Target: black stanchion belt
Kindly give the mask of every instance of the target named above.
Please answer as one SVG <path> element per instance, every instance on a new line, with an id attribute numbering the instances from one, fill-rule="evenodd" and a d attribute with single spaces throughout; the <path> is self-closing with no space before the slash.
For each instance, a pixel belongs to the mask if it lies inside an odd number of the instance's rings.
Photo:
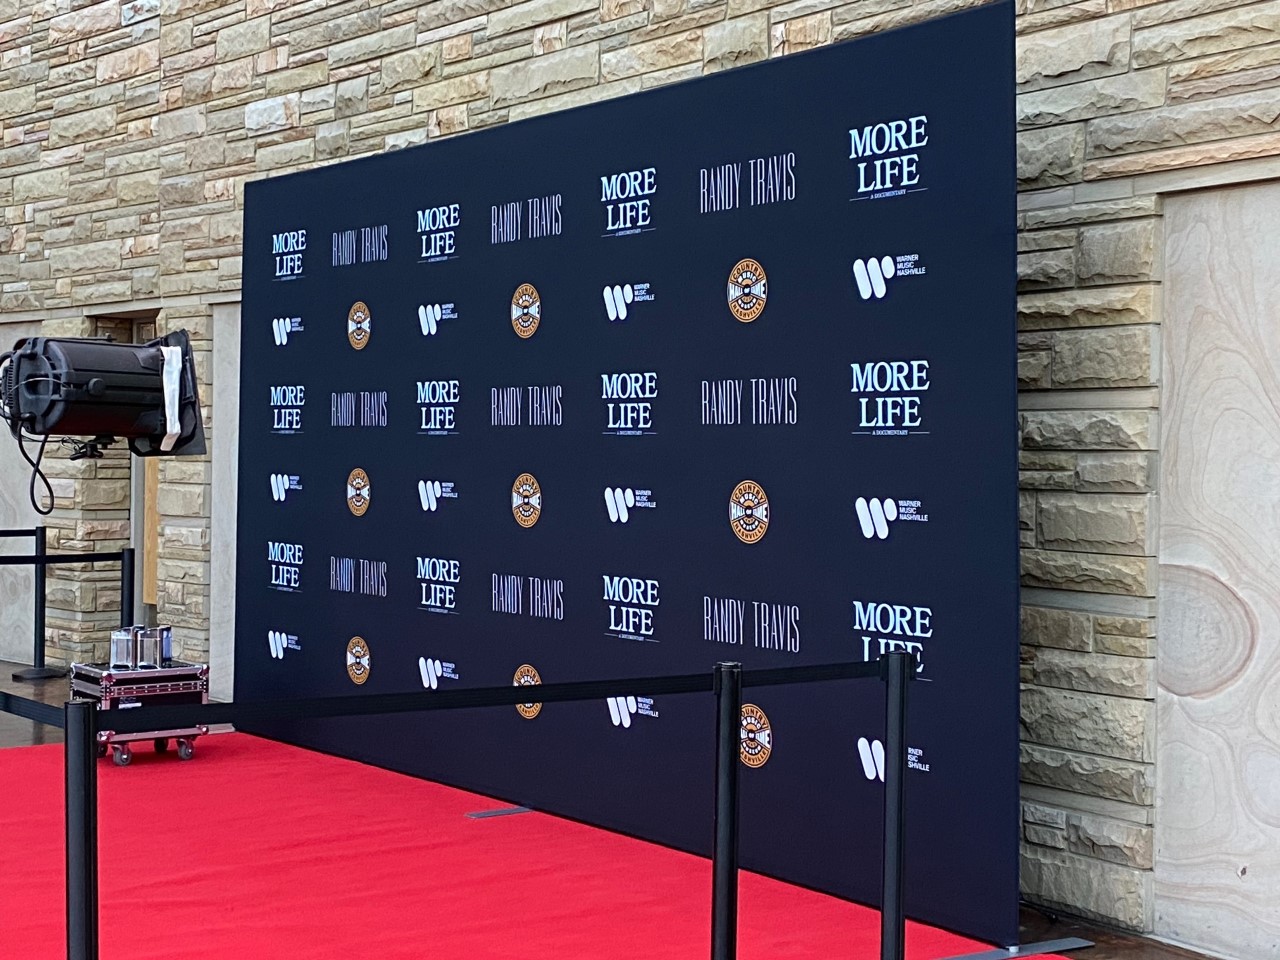
<path id="1" fill-rule="evenodd" d="M 44 703 L 9 693 L 0 690 L 0 713 L 8 713 L 44 724 L 60 728 L 64 728 L 64 712 L 61 706 Z"/>
<path id="2" fill-rule="evenodd" d="M 118 734 L 228 723 L 243 726 L 269 721 L 390 714 L 430 710 L 509 706 L 531 702 L 564 702 L 590 700 L 622 695 L 651 696 L 712 691 L 712 675 L 709 671 L 695 674 L 556 683 L 531 686 L 510 686 L 441 691 L 417 691 L 400 694 L 357 695 L 197 705 L 146 707 L 125 712 L 113 711 L 97 717 L 97 726 Z M 743 686 L 756 686 L 881 677 L 881 663 L 868 662 L 743 671 Z"/>

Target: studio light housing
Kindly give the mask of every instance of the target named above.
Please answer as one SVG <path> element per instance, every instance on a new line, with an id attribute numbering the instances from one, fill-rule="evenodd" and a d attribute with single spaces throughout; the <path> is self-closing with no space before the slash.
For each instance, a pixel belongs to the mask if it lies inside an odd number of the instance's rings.
<path id="1" fill-rule="evenodd" d="M 0 409 L 15 437 L 61 435 L 93 438 L 88 446 L 102 446 L 116 438 L 125 439 L 134 455 L 145 456 L 205 454 L 206 447 L 190 341 L 185 329 L 145 344 L 121 344 L 102 339 L 31 338 L 18 341 L 13 350 L 0 357 Z"/>

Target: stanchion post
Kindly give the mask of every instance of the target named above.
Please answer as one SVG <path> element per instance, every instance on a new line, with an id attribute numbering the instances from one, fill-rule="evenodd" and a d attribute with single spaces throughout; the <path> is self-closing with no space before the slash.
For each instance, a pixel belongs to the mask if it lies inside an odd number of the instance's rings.
<path id="1" fill-rule="evenodd" d="M 716 762 L 711 954 L 712 960 L 736 960 L 736 946 L 738 893 L 738 798 L 741 726 L 742 664 L 723 662 L 716 665 L 714 673 L 717 718 L 716 729 Z"/>
<path id="2" fill-rule="evenodd" d="M 43 680 L 65 676 L 65 670 L 47 667 L 45 657 L 46 600 L 47 566 L 42 561 L 47 555 L 47 528 L 39 526 L 27 531 L 20 531 L 22 535 L 32 536 L 34 545 L 31 559 L 36 561 L 33 565 L 33 588 L 34 596 L 33 619 L 33 647 L 32 666 L 16 671 L 12 674 L 14 680 L 21 681 Z M 5 532 L 15 536 L 20 532 Z"/>
<path id="3" fill-rule="evenodd" d="M 905 653 L 892 653 L 882 659 L 886 689 L 885 782 L 882 911 L 881 960 L 904 960 L 905 939 L 904 884 L 905 837 L 904 825 L 904 784 L 907 767 L 906 720 L 909 671 L 915 667 L 915 657 Z"/>
<path id="4" fill-rule="evenodd" d="M 98 960 L 98 909 L 96 704 L 88 701 L 68 701 L 65 705 L 65 788 L 67 960 Z"/>
<path id="5" fill-rule="evenodd" d="M 46 585 L 47 566 L 38 562 L 33 568 L 34 587 L 33 636 L 33 669 L 40 670 L 45 669 L 45 649 Z M 34 545 L 33 554 L 37 560 L 43 559 L 47 551 L 47 529 L 42 525 L 34 528 Z"/>
<path id="6" fill-rule="evenodd" d="M 121 571 L 121 600 L 120 623 L 121 629 L 126 629 L 134 624 L 135 549 L 131 547 L 127 547 L 122 550 Z"/>

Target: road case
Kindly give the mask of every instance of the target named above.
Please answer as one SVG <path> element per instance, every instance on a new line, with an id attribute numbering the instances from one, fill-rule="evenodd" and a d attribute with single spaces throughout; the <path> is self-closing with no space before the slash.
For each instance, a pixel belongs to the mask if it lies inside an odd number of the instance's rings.
<path id="1" fill-rule="evenodd" d="M 96 702 L 99 710 L 107 712 L 141 708 L 147 706 L 203 704 L 208 700 L 208 665 L 166 659 L 160 666 L 124 669 L 106 664 L 72 664 L 70 675 L 71 699 Z M 109 750 L 116 765 L 127 766 L 132 758 L 131 742 L 152 740 L 157 752 L 167 751 L 171 739 L 176 741 L 179 760 L 188 760 L 193 757 L 196 737 L 209 733 L 205 725 L 122 734 L 112 732 L 109 716 L 99 718 L 98 754 L 104 757 Z"/>

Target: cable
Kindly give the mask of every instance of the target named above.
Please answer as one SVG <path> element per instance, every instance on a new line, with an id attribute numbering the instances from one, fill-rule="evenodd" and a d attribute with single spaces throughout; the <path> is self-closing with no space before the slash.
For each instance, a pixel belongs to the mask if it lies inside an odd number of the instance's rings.
<path id="1" fill-rule="evenodd" d="M 18 434 L 18 443 L 21 455 L 32 468 L 32 473 L 29 485 L 29 496 L 32 506 L 40 516 L 47 516 L 53 512 L 55 498 L 50 482 L 40 467 L 49 437 L 45 435 L 41 439 L 36 458 L 33 462 L 25 447 L 24 441 L 26 437 L 20 428 Z M 49 505 L 47 509 L 42 508 L 36 496 L 36 483 L 37 477 L 42 481 L 48 493 Z"/>

